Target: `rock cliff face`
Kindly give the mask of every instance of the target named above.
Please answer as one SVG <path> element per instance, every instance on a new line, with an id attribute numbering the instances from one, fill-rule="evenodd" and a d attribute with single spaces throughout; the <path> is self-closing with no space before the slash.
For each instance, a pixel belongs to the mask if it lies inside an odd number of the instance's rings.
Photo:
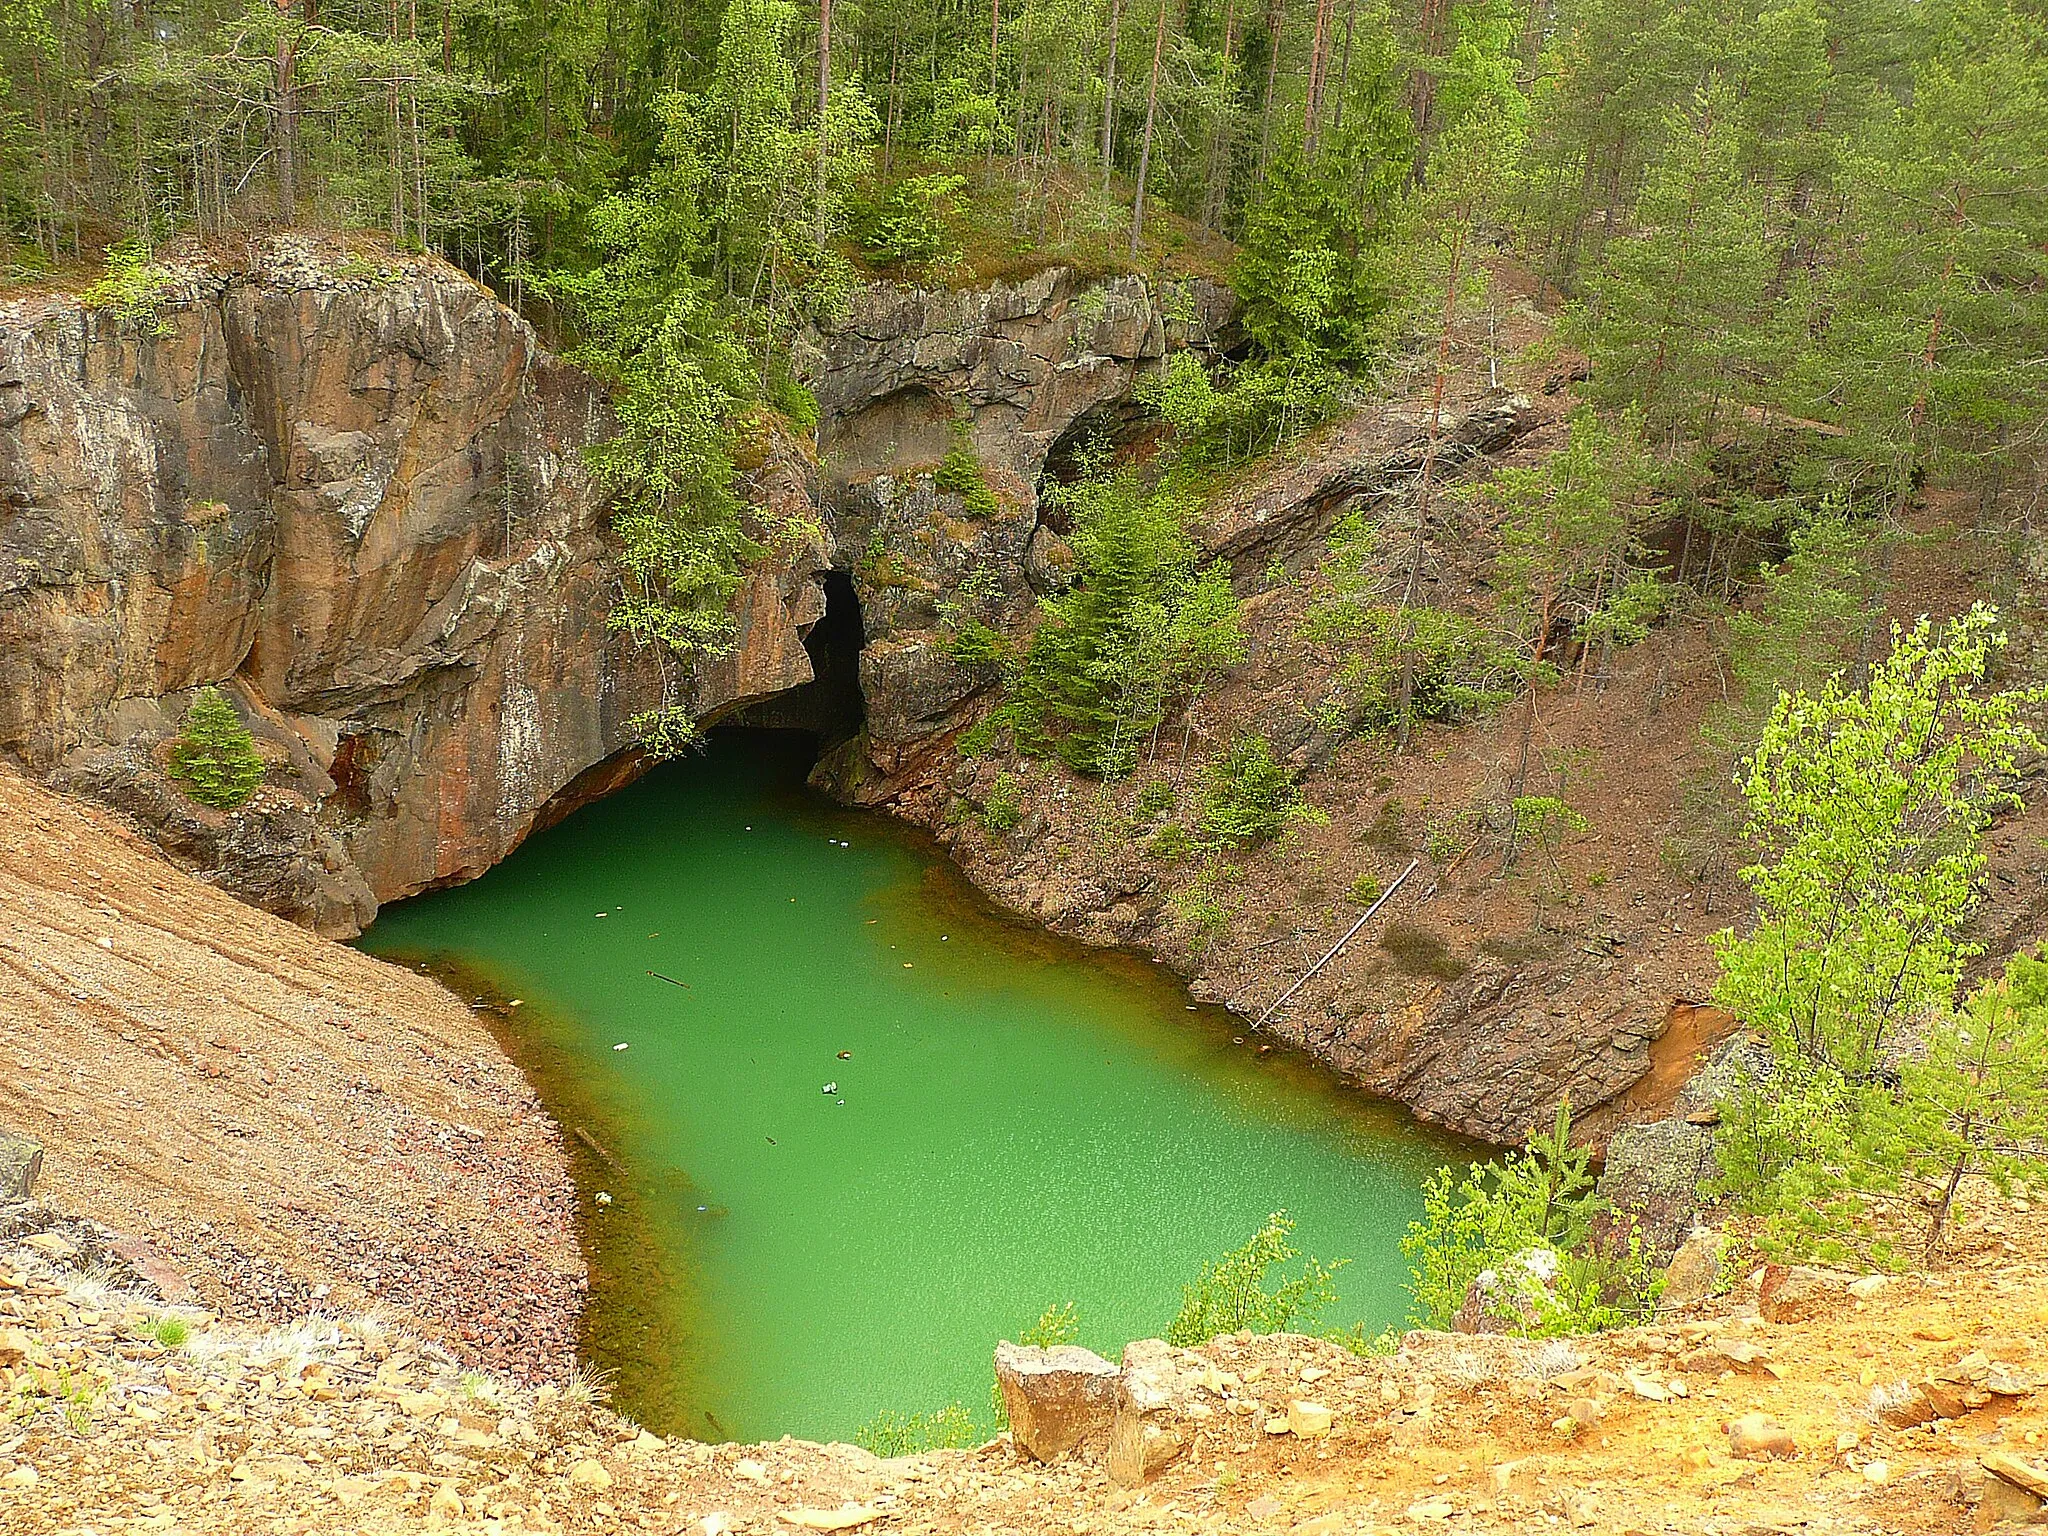
<path id="1" fill-rule="evenodd" d="M 652 660 L 606 629 L 618 577 L 604 511 L 580 453 L 607 430 L 607 400 L 595 382 L 546 355 L 528 325 L 456 270 L 432 259 L 364 261 L 336 248 L 289 239 L 179 269 L 152 318 L 123 320 L 54 294 L 0 306 L 0 755 L 138 815 L 170 853 L 241 896 L 330 934 L 353 935 L 384 901 L 481 874 L 549 816 L 638 772 L 628 721 L 660 692 Z M 690 680 L 698 713 L 712 718 L 792 694 L 815 676 L 803 640 L 827 609 L 822 577 L 837 562 L 861 608 L 872 758 L 893 772 L 978 686 L 932 645 L 940 600 L 965 581 L 991 615 L 1030 601 L 1030 572 L 1054 570 L 1063 550 L 1038 520 L 1034 488 L 1047 454 L 1091 412 L 1128 398 L 1139 373 L 1173 344 L 1204 337 L 1224 314 L 1218 291 L 1179 294 L 1176 323 L 1135 279 L 1087 287 L 1053 271 L 1023 284 L 954 295 L 875 286 L 813 350 L 824 474 L 794 444 L 778 444 L 749 479 L 765 521 L 818 511 L 824 532 L 762 566 L 734 604 L 739 646 Z M 166 748 L 194 688 L 227 684 L 257 728 L 271 780 L 246 809 L 226 816 L 193 806 L 162 774 Z M 983 463 L 997 509 L 974 518 L 934 473 L 958 438 Z"/>

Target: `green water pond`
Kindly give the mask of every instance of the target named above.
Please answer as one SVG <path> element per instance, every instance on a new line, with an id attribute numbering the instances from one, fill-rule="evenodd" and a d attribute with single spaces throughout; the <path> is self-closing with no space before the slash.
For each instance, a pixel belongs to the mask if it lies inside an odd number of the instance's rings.
<path id="1" fill-rule="evenodd" d="M 1272 1210 L 1290 1212 L 1302 1252 L 1349 1262 L 1323 1326 L 1383 1327 L 1405 1316 L 1404 1264 L 1397 1247 L 1429 1170 L 1471 1152 L 1285 1051 L 1268 1051 L 1224 1010 L 1197 1006 L 1155 965 L 1062 942 L 1001 916 L 969 888 L 933 843 L 883 817 L 844 809 L 805 788 L 809 737 L 752 731 L 715 735 L 709 750 L 577 812 L 474 883 L 387 907 L 362 945 L 520 1002 L 498 1028 L 568 1138 L 580 1175 L 593 1280 L 583 1352 L 616 1375 L 616 1402 L 651 1428 L 712 1438 L 846 1438 L 881 1410 L 922 1411 L 956 1402 L 987 1417 L 990 1349 L 1058 1301 L 1077 1305 L 1083 1342 L 1106 1352 L 1162 1329 L 1201 1262 L 1243 1241 Z"/>

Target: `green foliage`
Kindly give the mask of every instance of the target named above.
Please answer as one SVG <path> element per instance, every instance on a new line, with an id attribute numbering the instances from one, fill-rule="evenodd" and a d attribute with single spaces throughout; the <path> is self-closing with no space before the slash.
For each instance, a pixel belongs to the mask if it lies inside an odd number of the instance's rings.
<path id="1" fill-rule="evenodd" d="M 1188 466 L 1229 466 L 1260 457 L 1336 415 L 1346 400 L 1343 376 L 1326 366 L 1301 358 L 1273 360 L 1235 367 L 1221 388 L 1191 351 L 1176 352 L 1162 370 L 1139 385 L 1138 395 L 1172 427 L 1179 461 Z"/>
<path id="2" fill-rule="evenodd" d="M 1000 507 L 987 481 L 981 464 L 963 427 L 956 429 L 953 444 L 934 473 L 934 482 L 938 490 L 961 498 L 963 513 L 971 519 L 990 520 L 1000 515 Z"/>
<path id="3" fill-rule="evenodd" d="M 892 1458 L 938 1449 L 968 1448 L 980 1443 L 984 1435 L 966 1409 L 956 1402 L 929 1412 L 904 1413 L 885 1409 L 855 1431 L 853 1442 L 879 1457 Z"/>
<path id="4" fill-rule="evenodd" d="M 1791 1055 L 1857 1080 L 1878 1065 L 1898 1024 L 1930 1006 L 1945 1007 L 1953 998 L 1961 964 L 1980 950 L 1960 935 L 1982 864 L 1981 834 L 1996 810 L 2019 803 L 2009 786 L 2020 753 L 2043 750 L 2019 712 L 2043 696 L 2017 692 L 1979 693 L 1990 656 L 2003 642 L 1995 611 L 1981 605 L 1938 629 L 1924 618 L 1910 631 L 1894 628 L 1891 654 L 1872 668 L 1866 688 L 1852 691 L 1837 676 L 1816 694 L 1782 694 L 1750 763 L 1744 793 L 1751 813 L 1747 833 L 1764 858 L 1742 873 L 1757 895 L 1759 919 L 1749 936 L 1720 935 L 1718 1000 Z"/>
<path id="5" fill-rule="evenodd" d="M 1005 771 L 998 774 L 983 801 L 977 817 L 985 830 L 994 833 L 1009 832 L 1020 824 L 1022 817 L 1019 795 L 1021 782 L 1016 774 Z"/>
<path id="6" fill-rule="evenodd" d="M 133 325 L 148 334 L 168 337 L 174 328 L 160 312 L 171 271 L 153 262 L 147 245 L 132 235 L 116 242 L 107 248 L 105 273 L 80 294 L 80 302 L 88 309 L 108 311 L 119 323 Z"/>
<path id="7" fill-rule="evenodd" d="M 189 1342 L 191 1335 L 190 1325 L 184 1318 L 174 1315 L 166 1315 L 159 1318 L 150 1326 L 149 1333 L 152 1340 L 165 1349 L 181 1349 Z"/>
<path id="8" fill-rule="evenodd" d="M 1899 1093 L 1874 1099 L 1861 1140 L 1882 1169 L 1901 1177 L 1927 1214 L 1920 1257 L 1930 1261 L 1940 1248 L 1965 1179 L 1984 1178 L 2009 1195 L 2014 1178 L 2029 1166 L 2048 1161 L 2048 958 L 2015 956 L 2002 976 L 1973 991 L 1959 1010 L 1939 1016 L 1926 1030 L 1924 1055 L 1902 1062 Z"/>
<path id="9" fill-rule="evenodd" d="M 1411 1224 L 1401 1246 L 1411 1265 L 1411 1320 L 1417 1326 L 1447 1331 L 1476 1285 L 1492 1318 L 1527 1336 L 1559 1336 L 1635 1324 L 1649 1318 L 1662 1285 L 1636 1236 L 1595 1235 L 1595 1218 L 1607 1210 L 1595 1192 L 1588 1151 L 1571 1144 L 1569 1105 L 1561 1104 L 1550 1131 L 1532 1133 L 1523 1150 L 1459 1175 L 1450 1166 L 1439 1169 L 1424 1188 L 1425 1217 Z"/>
<path id="10" fill-rule="evenodd" d="M 1290 771 L 1273 756 L 1271 744 L 1262 733 L 1237 737 L 1224 756 L 1209 766 L 1200 820 L 1202 831 L 1217 843 L 1242 848 L 1257 847 L 1273 840 L 1292 823 L 1327 819 L 1305 803 Z"/>
<path id="11" fill-rule="evenodd" d="M 1381 898 L 1384 890 L 1383 884 L 1374 873 L 1367 872 L 1359 875 L 1347 890 L 1346 899 L 1355 905 L 1369 907 Z"/>
<path id="12" fill-rule="evenodd" d="M 998 630 L 980 620 L 970 619 L 960 624 L 944 641 L 945 653 L 962 666 L 977 670 L 998 670 L 1009 661 L 1011 653 L 1008 641 Z"/>
<path id="13" fill-rule="evenodd" d="M 169 775 L 183 783 L 187 794 L 198 803 L 218 809 L 234 809 L 246 804 L 264 778 L 265 766 L 255 748 L 253 736 L 227 697 L 217 688 L 209 686 L 199 689 L 186 713 L 181 733 L 171 748 Z"/>
<path id="14" fill-rule="evenodd" d="M 2026 961 L 1958 1012 L 1953 1007 L 1963 963 L 1981 951 L 1963 933 L 1983 859 L 1981 836 L 1994 813 L 2019 803 L 2010 785 L 2020 757 L 2043 749 L 2020 712 L 2043 702 L 2042 693 L 1979 692 L 1992 653 L 2003 641 L 1994 611 L 1980 605 L 1947 625 L 1894 629 L 1892 650 L 1858 691 L 1831 677 L 1818 693 L 1781 694 L 1748 767 L 1749 834 L 1763 858 L 1742 873 L 1758 895 L 1758 922 L 1748 937 L 1717 936 L 1722 970 L 1715 997 L 1769 1040 L 1771 1063 L 1729 1098 L 1718 1143 L 1724 1191 L 1761 1221 L 1764 1243 L 1776 1251 L 1840 1258 L 1853 1250 L 1883 1262 L 1892 1256 L 1887 1237 L 1864 1219 L 1903 1182 L 1938 1183 L 1924 1247 L 1935 1250 L 1960 1181 L 1979 1172 L 2004 1173 L 1997 1125 L 2032 1124 L 2045 1094 L 2038 1075 L 2039 975 Z"/>
<path id="15" fill-rule="evenodd" d="M 1200 566 L 1184 527 L 1185 503 L 1173 492 L 1145 490 L 1133 470 L 1125 469 L 1046 490 L 1047 499 L 1071 512 L 1078 579 L 1066 592 L 1043 601 L 1044 615 L 1018 668 L 1014 684 L 1017 739 L 1029 750 L 1056 753 L 1074 769 L 1100 778 L 1123 777 L 1136 767 L 1140 750 L 1174 704 L 1191 700 L 1214 674 L 1244 655 L 1239 606 L 1222 563 Z"/>
<path id="16" fill-rule="evenodd" d="M 1289 1264 L 1298 1256 L 1288 1240 L 1294 1224 L 1283 1212 L 1275 1212 L 1242 1246 L 1203 1266 L 1196 1280 L 1185 1287 L 1180 1310 L 1164 1331 L 1167 1344 L 1192 1348 L 1223 1334 L 1242 1331 L 1273 1333 L 1310 1327 L 1321 1310 L 1335 1300 L 1334 1277 L 1348 1261 L 1325 1264 L 1313 1259 L 1305 1260 L 1301 1274 L 1269 1290 L 1266 1277 L 1274 1267 Z"/>
<path id="17" fill-rule="evenodd" d="M 853 210 L 854 227 L 864 253 L 877 265 L 912 264 L 946 265 L 958 259 L 961 251 L 949 228 L 949 214 L 968 178 L 955 173 L 939 172 L 905 178 Z"/>

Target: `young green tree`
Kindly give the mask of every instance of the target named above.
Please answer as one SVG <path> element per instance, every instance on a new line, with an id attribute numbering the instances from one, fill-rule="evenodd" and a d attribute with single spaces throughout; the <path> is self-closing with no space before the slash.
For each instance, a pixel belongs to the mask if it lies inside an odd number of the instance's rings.
<path id="1" fill-rule="evenodd" d="M 1748 835 L 1762 858 L 1742 874 L 1757 895 L 1758 921 L 1746 937 L 1725 930 L 1715 941 L 1721 964 L 1716 1000 L 1770 1038 L 1781 1060 L 1863 1083 L 1880 1067 L 1903 1022 L 1951 1003 L 1962 963 L 1980 951 L 1961 931 L 1984 860 L 1980 836 L 1996 811 L 2016 804 L 2011 777 L 2021 756 L 2044 748 L 2022 712 L 2042 701 L 2041 693 L 1981 690 L 1991 656 L 2004 643 L 1995 611 L 1981 604 L 1939 628 L 1924 618 L 1910 630 L 1894 627 L 1892 653 L 1872 669 L 1866 688 L 1852 689 L 1837 675 L 1815 693 L 1781 694 L 1747 768 Z"/>
<path id="2" fill-rule="evenodd" d="M 1965 1180 L 1987 1178 L 2003 1190 L 2024 1167 L 2048 1160 L 2048 959 L 2017 955 L 2001 977 L 1973 991 L 1960 1009 L 1938 1015 L 1926 1030 L 1925 1054 L 1902 1064 L 1899 1095 L 1876 1099 L 1862 1140 L 1882 1165 L 1896 1169 L 1921 1198 L 1926 1214 L 1922 1259 L 1931 1261 L 1939 1251 Z"/>
<path id="3" fill-rule="evenodd" d="M 255 748 L 253 736 L 227 697 L 216 686 L 199 689 L 187 711 L 180 734 L 171 748 L 169 775 L 182 783 L 193 800 L 215 809 L 234 809 L 246 804 L 265 775 L 264 763 Z"/>
<path id="4" fill-rule="evenodd" d="M 1307 1325 L 1335 1298 L 1333 1279 L 1348 1261 L 1325 1264 L 1312 1258 L 1304 1261 L 1302 1273 L 1269 1291 L 1265 1278 L 1273 1267 L 1290 1263 L 1297 1255 L 1288 1238 L 1295 1223 L 1283 1212 L 1274 1212 L 1244 1245 L 1203 1266 L 1196 1280 L 1185 1287 L 1181 1307 L 1164 1332 L 1166 1343 L 1191 1349 L 1225 1333 L 1248 1330 L 1255 1333 L 1281 1332 Z"/>

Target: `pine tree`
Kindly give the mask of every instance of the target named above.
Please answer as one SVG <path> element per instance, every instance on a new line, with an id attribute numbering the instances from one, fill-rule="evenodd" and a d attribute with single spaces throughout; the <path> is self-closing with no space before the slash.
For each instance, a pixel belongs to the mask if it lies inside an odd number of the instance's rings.
<path id="1" fill-rule="evenodd" d="M 246 804 L 264 778 L 264 765 L 255 748 L 253 737 L 226 696 L 215 686 L 201 688 L 186 712 L 181 734 L 171 749 L 170 776 L 184 783 L 188 794 L 198 803 L 218 809 L 234 809 Z"/>

